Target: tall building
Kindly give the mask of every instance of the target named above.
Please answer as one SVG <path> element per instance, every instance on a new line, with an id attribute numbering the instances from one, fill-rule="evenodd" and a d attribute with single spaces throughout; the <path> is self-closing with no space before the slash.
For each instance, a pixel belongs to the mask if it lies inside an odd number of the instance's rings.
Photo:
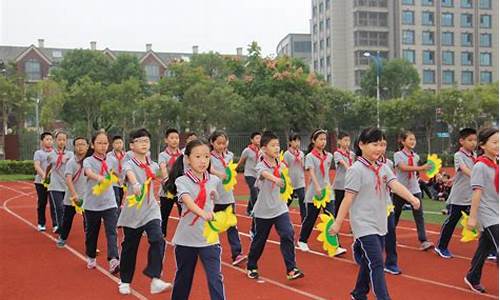
<path id="1" fill-rule="evenodd" d="M 294 34 L 292 33 L 285 36 L 279 43 L 277 47 L 276 52 L 278 56 L 286 55 L 290 57 L 301 59 L 306 65 L 311 66 L 312 49 L 311 48 L 311 34 Z"/>
<path id="2" fill-rule="evenodd" d="M 476 84 L 498 81 L 498 1 L 488 0 L 312 0 L 311 32 L 312 36 L 312 65 L 315 71 L 323 75 L 333 86 L 351 90 L 359 90 L 362 77 L 369 65 L 371 59 L 363 54 L 367 52 L 374 56 L 378 52 L 383 59 L 403 58 L 414 64 L 420 76 L 422 89 L 437 90 L 455 85 L 461 88 L 466 88 Z"/>

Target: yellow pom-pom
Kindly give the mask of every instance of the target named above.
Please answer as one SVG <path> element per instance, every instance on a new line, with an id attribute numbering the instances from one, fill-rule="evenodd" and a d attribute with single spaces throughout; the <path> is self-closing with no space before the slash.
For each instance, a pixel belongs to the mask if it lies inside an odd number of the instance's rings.
<path id="1" fill-rule="evenodd" d="M 226 192 L 231 191 L 237 183 L 236 176 L 237 178 L 237 173 L 236 169 L 238 165 L 231 160 L 228 165 L 225 169 L 226 179 L 223 180 L 223 186 Z"/>
<path id="2" fill-rule="evenodd" d="M 284 167 L 281 173 L 281 178 L 284 183 L 284 187 L 280 188 L 280 192 L 281 200 L 285 201 L 286 202 L 290 199 L 293 192 L 293 188 L 290 176 L 289 177 L 289 172 L 288 168 Z"/>
<path id="3" fill-rule="evenodd" d="M 442 160 L 436 155 L 438 154 L 432 154 L 427 156 L 427 164 L 431 165 L 431 168 L 425 172 L 428 178 L 432 178 L 438 174 L 442 166 Z"/>
<path id="4" fill-rule="evenodd" d="M 329 203 L 331 200 L 331 188 L 328 186 L 322 189 L 321 194 L 322 195 L 314 195 L 313 200 L 313 205 L 317 208 L 325 208 L 327 203 Z"/>
<path id="5" fill-rule="evenodd" d="M 236 226 L 237 222 L 236 216 L 233 212 L 232 206 L 227 206 L 226 210 L 217 212 L 214 215 L 214 220 L 210 221 L 206 221 L 204 225 L 203 235 L 206 239 L 208 244 L 212 244 L 218 242 L 219 238 L 218 239 L 218 234 L 226 231 L 231 227 Z"/>
<path id="6" fill-rule="evenodd" d="M 477 230 L 475 228 L 471 230 L 467 229 L 467 225 L 469 216 L 463 211 L 462 212 L 462 219 L 460 223 L 463 228 L 462 231 L 462 237 L 460 241 L 463 242 L 468 242 L 473 241 L 478 239 L 479 234 Z"/>
<path id="7" fill-rule="evenodd" d="M 396 207 L 392 204 L 389 204 L 388 206 L 387 204 L 387 216 L 389 216 L 393 211 L 394 213 L 394 209 Z"/>
<path id="8" fill-rule="evenodd" d="M 337 235 L 333 236 L 329 234 L 329 230 L 334 223 L 334 216 L 325 214 L 320 214 L 321 222 L 316 225 L 316 229 L 321 232 L 317 237 L 318 241 L 322 242 L 323 249 L 327 252 L 330 257 L 334 256 L 338 247 L 339 247 L 338 239 Z"/>

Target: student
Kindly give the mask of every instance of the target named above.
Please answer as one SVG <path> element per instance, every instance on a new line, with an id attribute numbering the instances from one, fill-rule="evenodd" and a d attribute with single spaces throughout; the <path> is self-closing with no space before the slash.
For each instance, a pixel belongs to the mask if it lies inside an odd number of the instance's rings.
<path id="1" fill-rule="evenodd" d="M 86 178 L 83 171 L 83 160 L 88 152 L 89 146 L 87 139 L 83 137 L 76 137 L 73 141 L 74 151 L 74 155 L 68 162 L 64 173 L 67 190 L 65 194 L 63 202 L 64 206 L 63 220 L 59 238 L 56 242 L 56 246 L 60 248 L 64 246 L 71 230 L 74 217 L 76 210 L 74 205 L 84 198 L 86 183 Z M 84 222 L 84 228 L 85 226 L 85 220 Z"/>
<path id="2" fill-rule="evenodd" d="M 54 233 L 60 234 L 60 230 L 62 226 L 64 207 L 63 201 L 67 187 L 66 186 L 64 171 L 67 163 L 73 156 L 73 152 L 66 150 L 67 134 L 61 131 L 55 134 L 57 149 L 49 154 L 47 158 L 50 171 L 50 183 L 47 189 L 49 193 L 54 209 L 56 220 L 56 225 L 53 229 Z"/>
<path id="3" fill-rule="evenodd" d="M 159 169 L 159 165 L 148 158 L 147 154 L 150 149 L 151 134 L 145 129 L 141 129 L 131 132 L 130 137 L 131 144 L 134 155 L 130 160 L 125 163 L 123 171 L 126 175 L 126 180 L 128 188 L 135 197 L 140 197 L 143 192 L 147 191 L 140 203 L 133 206 L 124 205 L 116 225 L 123 228 L 124 235 L 124 239 L 122 243 L 122 248 L 120 264 L 120 275 L 121 281 L 119 285 L 119 293 L 125 295 L 131 293 L 130 286 L 134 275 L 138 250 L 142 235 L 145 231 L 149 243 L 148 258 L 147 266 L 143 272 L 146 276 L 151 278 L 150 290 L 151 294 L 157 294 L 165 291 L 171 287 L 170 283 L 165 282 L 160 279 L 162 272 L 165 244 L 161 230 L 161 217 L 160 208 L 155 198 L 154 185 L 154 180 Z"/>
<path id="4" fill-rule="evenodd" d="M 189 142 L 198 138 L 196 133 L 194 132 L 189 132 L 185 133 L 185 144 L 186 146 Z M 183 155 L 185 151 L 185 147 L 180 150 Z"/>
<path id="5" fill-rule="evenodd" d="M 210 136 L 210 141 L 212 150 L 210 159 L 211 163 L 210 173 L 214 174 L 222 180 L 226 180 L 226 174 L 225 170 L 228 165 L 233 159 L 234 154 L 226 149 L 228 138 L 225 132 L 221 131 L 216 131 Z M 227 235 L 231 250 L 232 263 L 234 266 L 238 265 L 246 260 L 247 256 L 243 254 L 237 226 L 232 226 L 227 231 Z M 235 200 L 232 189 L 228 191 L 223 190 L 219 197 L 214 200 L 214 212 L 223 211 L 230 205 L 235 213 L 235 205 Z"/>
<path id="6" fill-rule="evenodd" d="M 335 174 L 333 185 L 335 196 L 334 216 L 336 216 L 340 207 L 342 199 L 344 198 L 344 189 L 345 175 L 348 168 L 352 165 L 355 160 L 355 154 L 349 149 L 351 142 L 350 136 L 347 133 L 340 131 L 337 138 L 338 147 L 334 152 L 333 157 L 336 169 Z"/>
<path id="7" fill-rule="evenodd" d="M 305 159 L 305 169 L 309 174 L 310 177 L 308 186 L 305 197 L 306 209 L 306 214 L 301 228 L 299 241 L 297 243 L 298 248 L 302 251 L 306 252 L 310 250 L 307 243 L 320 211 L 313 203 L 313 197 L 316 195 L 321 195 L 323 189 L 331 186 L 329 176 L 329 172 L 333 157 L 331 153 L 324 151 L 327 143 L 327 131 L 320 129 L 316 129 L 311 136 L 311 142 L 308 148 L 308 153 Z M 331 201 L 326 204 L 324 211 L 333 214 L 334 211 L 332 202 Z M 346 253 L 346 248 L 338 247 L 335 254 L 337 256 Z"/>
<path id="8" fill-rule="evenodd" d="M 298 199 L 299 207 L 300 211 L 301 221 L 305 218 L 305 210 L 306 210 L 304 201 L 305 195 L 305 187 L 304 164 L 304 153 L 300 149 L 301 140 L 300 135 L 296 134 L 292 134 L 289 138 L 288 144 L 289 144 L 288 150 L 284 154 L 284 160 L 289 170 L 289 174 L 293 188 L 294 188 L 293 193 L 290 199 L 287 204 L 289 207 L 293 199 Z"/>
<path id="9" fill-rule="evenodd" d="M 38 223 L 37 227 L 38 231 L 46 231 L 46 219 L 45 212 L 49 195 L 47 189 L 43 183 L 50 174 L 47 173 L 48 163 L 48 157 L 53 151 L 53 135 L 49 132 L 44 132 L 40 135 L 41 149 L 35 151 L 33 161 L 34 159 L 34 166 L 36 173 L 34 182 L 37 195 L 37 209 Z M 49 201 L 49 208 L 53 229 L 57 226 L 55 214 L 53 205 L 51 201 Z"/>
<path id="10" fill-rule="evenodd" d="M 213 201 L 220 196 L 223 190 L 222 183 L 218 177 L 208 173 L 210 161 L 210 149 L 206 143 L 198 139 L 192 141 L 186 145 L 185 153 L 186 159 L 182 156 L 176 162 L 170 173 L 166 186 L 171 193 L 176 194 L 182 207 L 182 214 L 178 223 L 173 239 L 176 264 L 176 271 L 171 299 L 176 300 L 188 299 L 192 286 L 196 265 L 199 257 L 202 262 L 208 283 L 210 299 L 214 300 L 225 299 L 225 295 L 221 267 L 221 248 L 219 241 L 209 244 L 203 234 L 204 222 L 214 218 L 213 209 Z M 185 162 L 190 166 L 184 172 Z"/>
<path id="11" fill-rule="evenodd" d="M 179 132 L 175 129 L 171 128 L 166 130 L 164 138 L 165 146 L 166 144 L 165 150 L 160 153 L 158 161 L 160 168 L 162 181 L 162 185 L 159 192 L 161 213 L 161 227 L 164 238 L 166 237 L 168 220 L 175 202 L 180 216 L 181 213 L 181 207 L 176 197 L 168 198 L 163 186 L 168 180 L 168 175 L 172 169 L 176 160 L 183 154 L 179 150 Z"/>
<path id="12" fill-rule="evenodd" d="M 396 174 L 398 181 L 402 184 L 415 196 L 420 199 L 423 197 L 418 182 L 418 172 L 427 170 L 432 167 L 427 164 L 422 166 L 418 166 L 420 158 L 413 150 L 416 145 L 416 139 L 414 133 L 410 131 L 403 131 L 399 138 L 400 150 L 394 154 L 394 162 L 396 170 Z M 426 251 L 434 246 L 432 242 L 428 241 L 426 235 L 423 208 L 421 203 L 418 210 L 412 210 L 417 229 L 418 237 L 421 244 L 419 250 Z M 395 223 L 397 227 L 403 207 L 406 203 L 405 200 L 395 194 L 393 198 L 395 209 Z"/>
<path id="13" fill-rule="evenodd" d="M 488 255 L 492 252 L 496 252 L 496 260 L 498 265 L 499 217 L 499 169 L 498 165 L 499 143 L 499 138 L 498 129 L 494 128 L 485 128 L 478 133 L 479 147 L 478 152 L 479 156 L 472 170 L 470 182 L 473 190 L 470 214 L 467 225 L 468 229 L 478 227 L 482 231 L 477 249 L 471 262 L 471 266 L 464 280 L 471 290 L 480 293 L 486 293 L 485 288 L 480 284 L 483 266 Z"/>
<path id="14" fill-rule="evenodd" d="M 106 158 L 106 154 L 109 144 L 108 135 L 103 131 L 98 131 L 92 136 L 91 143 L 92 151 L 88 151 L 90 156 L 83 160 L 84 175 L 87 177 L 87 184 L 85 190 L 84 202 L 83 207 L 85 211 L 86 223 L 86 228 L 85 232 L 86 236 L 85 241 L 87 260 L 87 269 L 94 269 L 96 266 L 96 253 L 97 243 L 102 220 L 104 225 L 107 242 L 107 259 L 109 263 L 109 272 L 113 274 L 118 273 L 120 264 L 117 243 L 117 232 L 116 228 L 117 220 L 117 205 L 113 190 L 111 186 L 98 195 L 93 194 L 93 187 L 105 180 L 105 176 L 110 172 Z"/>
<path id="15" fill-rule="evenodd" d="M 360 267 L 355 288 L 351 293 L 351 299 L 366 299 L 371 285 L 377 299 L 384 300 L 390 299 L 384 275 L 383 253 L 384 236 L 387 232 L 387 195 L 385 190 L 389 188 L 395 193 L 412 204 L 417 209 L 420 203 L 419 199 L 414 196 L 396 180 L 395 176 L 387 165 L 379 163 L 378 161 L 383 152 L 383 132 L 376 128 L 367 128 L 362 131 L 355 146 L 358 159 L 347 171 L 345 185 L 345 196 L 343 200 L 336 219 L 329 233 L 333 235 L 338 234 L 344 220 L 348 213 L 354 238 L 353 251 L 355 260 Z"/>
<path id="16" fill-rule="evenodd" d="M 279 174 L 285 166 L 279 162 L 280 148 L 278 137 L 271 132 L 265 132 L 262 137 L 263 157 L 262 161 L 258 163 L 256 167 L 258 184 L 260 188 L 259 194 L 253 210 L 254 220 L 254 229 L 255 235 L 251 243 L 247 268 L 247 276 L 252 279 L 257 279 L 259 275 L 257 263 L 262 254 L 271 229 L 274 226 L 280 238 L 280 245 L 281 253 L 285 263 L 286 271 L 286 276 L 288 280 L 294 280 L 305 276 L 296 266 L 294 246 L 294 231 L 291 222 L 287 205 L 280 197 L 280 187 L 284 187 L 284 183 Z"/>
<path id="17" fill-rule="evenodd" d="M 255 168 L 256 164 L 260 161 L 260 150 L 261 132 L 253 132 L 250 137 L 250 143 L 243 151 L 240 157 L 237 167 L 238 168 L 242 165 L 244 165 L 244 172 L 245 180 L 247 184 L 250 191 L 250 198 L 247 207 L 247 214 L 251 215 L 253 207 L 257 198 L 258 193 L 258 189 L 255 185 L 256 179 L 256 172 Z"/>
<path id="18" fill-rule="evenodd" d="M 116 175 L 119 178 L 119 182 L 113 184 L 113 188 L 117 205 L 119 212 L 122 205 L 122 200 L 124 196 L 123 183 L 125 175 L 123 171 L 123 166 L 125 159 L 126 154 L 124 150 L 124 141 L 122 136 L 116 135 L 112 137 L 112 145 L 113 149 L 107 154 L 106 158 L 109 163 L 109 167 Z"/>
<path id="19" fill-rule="evenodd" d="M 469 214 L 472 194 L 472 190 L 470 186 L 470 175 L 476 159 L 474 151 L 477 144 L 477 133 L 475 129 L 469 128 L 464 128 L 459 133 L 459 139 L 460 149 L 454 155 L 454 161 L 456 173 L 450 195 L 448 199 L 448 216 L 442 225 L 441 232 L 437 245 L 434 250 L 438 255 L 444 258 L 451 258 L 452 255 L 448 248 L 449 243 L 456 225 L 462 216 L 462 212 Z"/>

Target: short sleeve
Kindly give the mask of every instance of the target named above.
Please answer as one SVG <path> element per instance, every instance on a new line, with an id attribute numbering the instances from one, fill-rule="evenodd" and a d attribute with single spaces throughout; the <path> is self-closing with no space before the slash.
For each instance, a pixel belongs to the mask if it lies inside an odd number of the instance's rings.
<path id="1" fill-rule="evenodd" d="M 472 189 L 478 189 L 476 188 L 483 189 L 486 185 L 484 175 L 486 171 L 485 168 L 486 166 L 482 163 L 476 163 L 472 170 L 471 177 L 471 183 Z"/>
<path id="2" fill-rule="evenodd" d="M 41 151 L 35 151 L 33 160 L 36 161 L 41 161 L 42 159 L 40 152 Z"/>
<path id="3" fill-rule="evenodd" d="M 242 152 L 240 158 L 240 160 L 245 158 L 246 159 L 248 155 L 248 148 L 245 148 Z"/>
<path id="4" fill-rule="evenodd" d="M 342 155 L 338 152 L 334 152 L 333 157 L 335 163 L 335 167 L 336 165 L 337 167 L 340 162 L 341 161 L 343 160 Z"/>
<path id="5" fill-rule="evenodd" d="M 154 174 L 157 175 L 159 172 L 159 164 L 155 162 L 153 162 L 151 168 Z"/>
<path id="6" fill-rule="evenodd" d="M 464 155 L 458 152 L 459 153 L 455 153 L 454 158 L 454 164 L 455 170 L 456 172 L 460 171 L 460 166 L 462 165 L 466 165 L 465 159 Z"/>
<path id="7" fill-rule="evenodd" d="M 256 169 L 257 177 L 258 179 L 262 179 L 262 173 L 267 170 L 266 166 L 262 163 L 258 163 L 255 168 Z"/>
<path id="8" fill-rule="evenodd" d="M 176 185 L 178 201 L 181 202 L 182 202 L 182 196 L 184 195 L 188 195 L 192 197 L 193 197 L 192 192 L 189 188 L 185 177 L 180 177 L 175 180 L 175 185 Z"/>
<path id="9" fill-rule="evenodd" d="M 305 159 L 305 168 L 306 170 L 313 169 L 314 169 L 315 165 L 314 164 L 314 159 L 312 155 L 307 155 Z"/>
<path id="10" fill-rule="evenodd" d="M 391 181 L 396 180 L 396 176 L 395 175 L 391 169 L 388 164 L 384 164 L 382 168 L 383 168 L 384 175 L 383 175 L 386 179 L 386 184 L 388 185 Z"/>
<path id="11" fill-rule="evenodd" d="M 394 165 L 397 167 L 399 167 L 400 163 L 406 163 L 406 161 L 404 157 L 404 154 L 401 152 L 396 152 L 394 155 Z"/>
<path id="12" fill-rule="evenodd" d="M 129 171 L 133 171 L 133 166 L 131 161 L 128 161 L 123 164 L 123 171 L 125 174 Z"/>
<path id="13" fill-rule="evenodd" d="M 75 168 L 77 163 L 76 162 L 74 159 L 71 159 L 66 166 L 64 174 L 64 176 L 72 175 L 76 172 L 76 168 Z"/>
<path id="14" fill-rule="evenodd" d="M 162 163 L 166 164 L 167 162 L 167 155 L 165 155 L 165 152 L 161 152 L 158 157 L 158 164 L 162 164 Z"/>
<path id="15" fill-rule="evenodd" d="M 293 159 L 289 153 L 288 150 L 286 153 L 285 151 L 284 158 L 284 162 L 289 166 L 293 163 Z"/>
<path id="16" fill-rule="evenodd" d="M 347 170 L 345 180 L 345 189 L 346 191 L 350 191 L 354 193 L 356 193 L 360 190 L 361 186 L 361 175 L 358 169 L 353 167 L 352 167 Z"/>
<path id="17" fill-rule="evenodd" d="M 92 169 L 92 166 L 89 160 L 90 158 L 91 157 L 84 159 L 83 164 L 83 166 L 85 170 L 88 169 Z"/>
<path id="18" fill-rule="evenodd" d="M 222 196 L 225 191 L 222 183 L 222 179 L 221 181 L 217 176 L 213 176 L 216 180 L 216 190 L 219 198 Z"/>

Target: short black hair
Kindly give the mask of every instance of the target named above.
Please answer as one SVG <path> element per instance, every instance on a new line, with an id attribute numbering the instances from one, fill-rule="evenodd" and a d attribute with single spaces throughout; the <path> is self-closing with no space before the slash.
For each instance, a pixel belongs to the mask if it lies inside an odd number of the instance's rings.
<path id="1" fill-rule="evenodd" d="M 168 137 L 171 133 L 175 133 L 179 135 L 179 131 L 177 129 L 173 128 L 170 128 L 166 130 L 165 134 L 165 138 L 169 138 Z"/>
<path id="2" fill-rule="evenodd" d="M 116 140 L 122 140 L 123 141 L 124 140 L 122 136 L 120 135 L 114 135 L 112 139 L 112 143 L 113 142 Z"/>
<path id="3" fill-rule="evenodd" d="M 130 133 L 130 141 L 132 142 L 136 139 L 142 137 L 147 137 L 150 139 L 151 139 L 151 135 L 147 129 L 143 128 L 135 130 Z"/>
<path id="4" fill-rule="evenodd" d="M 87 143 L 88 145 L 88 139 L 82 136 L 78 136 L 74 138 L 73 142 L 73 146 L 77 145 L 76 144 L 76 141 L 81 140 L 85 140 Z"/>
<path id="5" fill-rule="evenodd" d="M 185 136 L 186 138 L 186 139 L 192 136 L 196 136 L 197 138 L 197 134 L 196 133 L 191 131 L 192 132 L 187 132 Z"/>
<path id="6" fill-rule="evenodd" d="M 270 141 L 275 139 L 279 140 L 278 136 L 272 132 L 271 131 L 267 131 L 262 134 L 261 145 L 262 147 L 267 146 L 270 142 Z"/>
<path id="7" fill-rule="evenodd" d="M 51 136 L 51 137 L 53 136 L 51 132 L 43 132 L 40 136 L 40 140 L 42 140 L 47 136 Z"/>
<path id="8" fill-rule="evenodd" d="M 61 130 L 59 132 L 58 130 L 55 134 L 54 138 L 58 139 L 57 138 L 58 136 L 62 134 L 66 136 L 67 139 L 68 137 L 68 135 L 65 131 Z"/>
<path id="9" fill-rule="evenodd" d="M 477 131 L 475 129 L 471 128 L 464 128 L 460 130 L 459 135 L 459 139 L 465 139 L 471 135 L 477 135 Z"/>
<path id="10" fill-rule="evenodd" d="M 345 137 L 349 137 L 349 134 L 347 132 L 343 131 L 339 131 L 337 138 L 339 140 L 344 138 Z"/>
<path id="11" fill-rule="evenodd" d="M 258 135 L 262 135 L 262 133 L 258 131 L 254 131 L 256 132 L 252 132 L 250 136 L 250 139 L 252 139 L 256 136 Z"/>
<path id="12" fill-rule="evenodd" d="M 359 143 L 361 143 L 366 144 L 380 141 L 385 140 L 385 136 L 383 132 L 378 128 L 372 127 L 368 128 L 365 128 L 360 134 L 354 146 L 356 156 L 362 156 L 362 152 L 360 146 L 359 148 Z"/>
<path id="13" fill-rule="evenodd" d="M 289 142 L 297 140 L 301 140 L 301 138 L 299 134 L 295 133 L 291 134 L 290 134 L 289 138 Z"/>

